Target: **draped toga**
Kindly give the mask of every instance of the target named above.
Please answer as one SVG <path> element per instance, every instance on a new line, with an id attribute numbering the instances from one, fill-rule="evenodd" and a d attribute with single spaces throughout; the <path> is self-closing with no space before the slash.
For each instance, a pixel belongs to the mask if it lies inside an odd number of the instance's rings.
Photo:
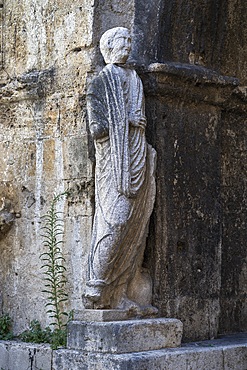
<path id="1" fill-rule="evenodd" d="M 87 282 L 88 296 L 90 296 L 90 290 L 96 288 L 101 289 L 100 297 L 101 307 L 111 307 L 117 304 L 120 298 L 119 294 L 126 294 L 128 285 L 134 277 L 137 270 L 142 263 L 148 224 L 153 207 L 155 192 L 154 170 L 155 150 L 146 142 L 145 133 L 146 118 L 145 117 L 143 87 L 140 79 L 134 70 L 109 63 L 91 83 L 87 95 L 87 104 L 90 130 L 94 139 L 96 160 L 95 177 L 95 211 Z"/>

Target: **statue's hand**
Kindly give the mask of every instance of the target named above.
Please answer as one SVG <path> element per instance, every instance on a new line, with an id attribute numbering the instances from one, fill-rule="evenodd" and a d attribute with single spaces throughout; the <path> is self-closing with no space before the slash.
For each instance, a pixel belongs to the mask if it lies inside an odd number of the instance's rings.
<path id="1" fill-rule="evenodd" d="M 93 138 L 97 140 L 105 137 L 108 136 L 108 128 L 103 125 L 96 122 L 91 122 L 90 125 L 90 131 Z"/>
<path id="2" fill-rule="evenodd" d="M 140 128 L 145 129 L 146 125 L 146 118 L 145 116 L 133 113 L 130 113 L 129 117 L 129 121 L 132 126 Z"/>

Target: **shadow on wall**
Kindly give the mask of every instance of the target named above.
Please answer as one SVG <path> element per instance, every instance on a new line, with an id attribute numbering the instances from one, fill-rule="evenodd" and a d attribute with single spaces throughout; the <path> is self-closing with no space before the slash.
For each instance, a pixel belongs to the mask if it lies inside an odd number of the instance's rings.
<path id="1" fill-rule="evenodd" d="M 247 44 L 246 42 L 247 34 L 245 25 L 247 20 L 246 0 L 235 1 L 227 0 L 199 0 L 195 2 L 192 0 L 186 0 L 182 2 L 179 0 L 153 0 L 147 3 L 143 1 L 136 2 L 136 9 L 134 25 L 134 45 L 132 54 L 134 59 L 139 64 L 149 64 L 153 62 L 161 62 L 168 61 L 195 64 L 204 66 L 216 70 L 222 74 L 238 77 L 244 83 L 246 83 L 247 77 L 247 71 L 245 63 L 247 56 Z"/>

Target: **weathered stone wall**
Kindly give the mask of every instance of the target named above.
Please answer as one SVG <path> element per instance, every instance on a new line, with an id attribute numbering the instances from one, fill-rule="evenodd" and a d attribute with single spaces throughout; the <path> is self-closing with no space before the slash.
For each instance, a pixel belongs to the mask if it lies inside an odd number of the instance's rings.
<path id="1" fill-rule="evenodd" d="M 46 323 L 47 319 L 44 313 L 45 296 L 41 293 L 43 285 L 39 256 L 43 250 L 42 243 L 40 218 L 48 209 L 54 193 L 58 194 L 68 188 L 72 191 L 68 204 L 62 201 L 59 208 L 65 212 L 65 243 L 63 251 L 67 261 L 70 307 L 81 305 L 82 283 L 85 274 L 86 254 L 90 239 L 92 209 L 90 201 L 93 193 L 92 166 L 88 156 L 84 98 L 87 72 L 91 68 L 93 9 L 91 1 L 61 2 L 60 1 L 14 1 L 4 2 L 4 46 L 3 50 L 4 64 L 1 74 L 1 107 L 0 120 L 1 128 L 0 141 L 2 157 L 1 164 L 1 197 L 7 197 L 12 201 L 14 210 L 20 212 L 21 217 L 15 220 L 13 227 L 1 242 L 1 262 L 0 277 L 4 311 L 9 312 L 15 323 L 15 330 L 22 330 L 34 318 Z"/>
<path id="2" fill-rule="evenodd" d="M 14 212 L 20 213 L 21 218 L 16 218 L 11 229 L 0 241 L 0 280 L 4 311 L 9 312 L 14 321 L 16 331 L 23 330 L 32 319 L 38 319 L 44 324 L 49 323 L 45 314 L 46 296 L 41 292 L 44 287 L 39 256 L 43 251 L 41 233 L 41 216 L 48 210 L 54 193 L 59 194 L 68 188 L 71 193 L 69 200 L 59 202 L 59 210 L 64 211 L 65 231 L 65 242 L 63 250 L 66 260 L 68 281 L 69 303 L 68 309 L 81 309 L 87 261 L 87 252 L 90 245 L 94 190 L 93 163 L 89 158 L 88 143 L 88 134 L 86 125 L 85 102 L 86 81 L 102 62 L 96 51 L 99 37 L 105 29 L 123 23 L 131 25 L 131 3 L 126 4 L 112 1 L 106 4 L 89 0 L 79 1 L 57 1 L 29 0 L 17 1 L 5 0 L 3 10 L 3 67 L 0 73 L 1 88 L 0 93 L 1 110 L 0 115 L 0 144 L 2 156 L 0 168 L 0 196 L 12 202 Z"/>
<path id="3" fill-rule="evenodd" d="M 246 288 L 247 278 L 247 264 L 246 247 L 247 199 L 246 195 L 247 185 L 247 153 L 246 149 L 247 129 L 247 118 L 243 111 L 239 110 L 230 112 L 225 112 L 222 117 L 223 121 L 222 148 L 222 203 L 224 208 L 223 225 L 223 238 L 221 298 L 222 313 L 220 323 L 220 332 L 234 332 L 247 330 L 247 292 Z"/>
<path id="4" fill-rule="evenodd" d="M 164 316 L 179 317 L 184 324 L 184 339 L 211 338 L 218 334 L 221 311 L 220 303 L 222 260 L 222 227 L 223 209 L 221 199 L 221 152 L 222 130 L 221 124 L 222 106 L 227 105 L 237 80 L 218 76 L 215 72 L 188 65 L 167 63 L 151 65 L 143 77 L 147 93 L 147 111 L 150 124 L 148 132 L 149 139 L 155 146 L 159 160 L 157 164 L 157 194 L 146 260 L 153 270 L 154 284 L 154 305 L 158 306 Z M 149 262 L 155 259 L 155 264 Z"/>

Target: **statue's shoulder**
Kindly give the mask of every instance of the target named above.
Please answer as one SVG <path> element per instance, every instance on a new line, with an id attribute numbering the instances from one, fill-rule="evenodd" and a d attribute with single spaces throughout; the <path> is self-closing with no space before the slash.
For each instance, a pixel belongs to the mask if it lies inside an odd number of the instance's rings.
<path id="1" fill-rule="evenodd" d="M 87 89 L 87 94 L 94 94 L 98 95 L 104 89 L 104 85 L 101 72 L 100 71 L 99 75 L 95 76 L 90 82 Z"/>
<path id="2" fill-rule="evenodd" d="M 109 75 L 109 74 L 113 74 L 118 73 L 118 67 L 114 64 L 107 64 L 102 70 L 99 75 L 99 76 L 103 77 Z"/>
<path id="3" fill-rule="evenodd" d="M 113 64 L 107 64 L 99 73 L 99 74 L 92 79 L 89 84 L 89 87 L 98 86 L 99 86 L 103 84 L 103 80 L 105 77 L 109 72 L 111 73 L 114 69 Z"/>

